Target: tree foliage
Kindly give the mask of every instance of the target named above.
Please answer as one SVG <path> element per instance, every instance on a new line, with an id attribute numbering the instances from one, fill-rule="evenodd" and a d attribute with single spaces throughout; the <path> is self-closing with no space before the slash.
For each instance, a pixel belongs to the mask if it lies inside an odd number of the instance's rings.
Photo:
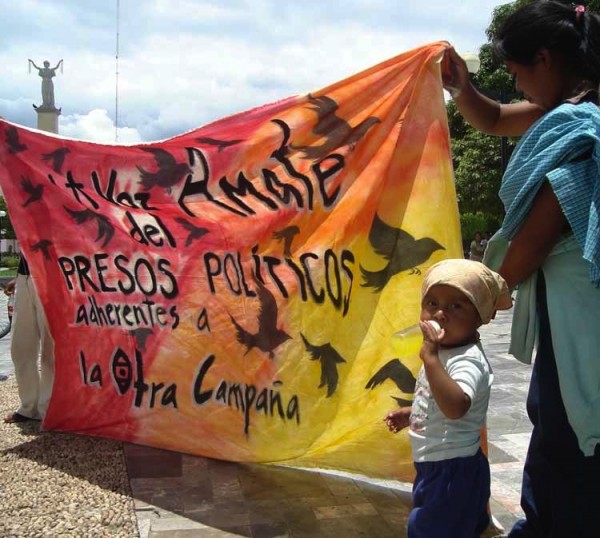
<path id="1" fill-rule="evenodd" d="M 457 191 L 460 211 L 475 213 L 479 212 L 490 213 L 496 216 L 502 215 L 503 208 L 497 193 L 499 189 L 501 180 L 501 148 L 501 142 L 499 138 L 484 135 L 472 128 L 468 128 L 468 132 L 461 138 L 453 141 L 453 157 L 455 169 Z"/>
<path id="2" fill-rule="evenodd" d="M 3 217 L 0 217 L 0 230 L 4 230 L 1 232 L 1 237 L 5 239 L 15 239 L 15 233 L 8 213 L 5 199 L 0 195 L 0 210 L 5 212 L 7 214 Z"/>

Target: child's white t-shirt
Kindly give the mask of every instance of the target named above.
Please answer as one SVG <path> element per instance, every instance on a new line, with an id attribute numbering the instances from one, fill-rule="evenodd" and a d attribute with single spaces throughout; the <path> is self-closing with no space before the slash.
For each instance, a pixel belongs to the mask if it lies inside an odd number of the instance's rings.
<path id="1" fill-rule="evenodd" d="M 440 360 L 451 377 L 471 399 L 471 405 L 468 411 L 462 418 L 453 420 L 446 417 L 439 408 L 430 390 L 424 367 L 421 367 L 416 384 L 410 419 L 410 437 L 414 462 L 437 461 L 460 457 L 467 457 L 475 454 L 480 446 L 480 432 L 485 422 L 493 376 L 492 370 L 479 343 L 460 347 L 439 350 Z"/>

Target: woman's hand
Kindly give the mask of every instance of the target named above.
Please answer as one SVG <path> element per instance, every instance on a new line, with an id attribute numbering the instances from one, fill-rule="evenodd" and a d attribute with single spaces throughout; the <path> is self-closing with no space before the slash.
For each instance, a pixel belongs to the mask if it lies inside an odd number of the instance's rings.
<path id="1" fill-rule="evenodd" d="M 453 47 L 449 47 L 445 52 L 442 62 L 442 80 L 444 88 L 450 93 L 453 98 L 457 98 L 470 83 L 468 68 L 463 58 L 459 56 Z"/>

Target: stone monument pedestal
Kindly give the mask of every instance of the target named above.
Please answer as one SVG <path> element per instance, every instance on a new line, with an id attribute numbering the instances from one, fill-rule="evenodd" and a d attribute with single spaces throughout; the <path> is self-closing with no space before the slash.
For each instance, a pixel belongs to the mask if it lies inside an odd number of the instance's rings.
<path id="1" fill-rule="evenodd" d="M 58 134 L 58 117 L 61 113 L 61 109 L 58 109 L 54 107 L 45 107 L 43 106 L 37 107 L 34 105 L 37 115 L 37 128 L 44 131 L 53 133 Z"/>

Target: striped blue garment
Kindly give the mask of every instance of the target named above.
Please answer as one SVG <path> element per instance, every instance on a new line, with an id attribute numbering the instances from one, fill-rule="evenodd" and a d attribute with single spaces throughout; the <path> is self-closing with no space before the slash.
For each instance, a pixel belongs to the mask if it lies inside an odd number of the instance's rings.
<path id="1" fill-rule="evenodd" d="M 499 194 L 505 206 L 506 216 L 498 235 L 510 240 L 516 234 L 529 211 L 536 194 L 546 179 L 550 182 L 577 241 L 583 251 L 583 256 L 590 264 L 590 280 L 596 287 L 600 285 L 600 108 L 593 103 L 586 102 L 578 104 L 565 103 L 541 117 L 527 132 L 516 147 L 504 176 Z"/>

